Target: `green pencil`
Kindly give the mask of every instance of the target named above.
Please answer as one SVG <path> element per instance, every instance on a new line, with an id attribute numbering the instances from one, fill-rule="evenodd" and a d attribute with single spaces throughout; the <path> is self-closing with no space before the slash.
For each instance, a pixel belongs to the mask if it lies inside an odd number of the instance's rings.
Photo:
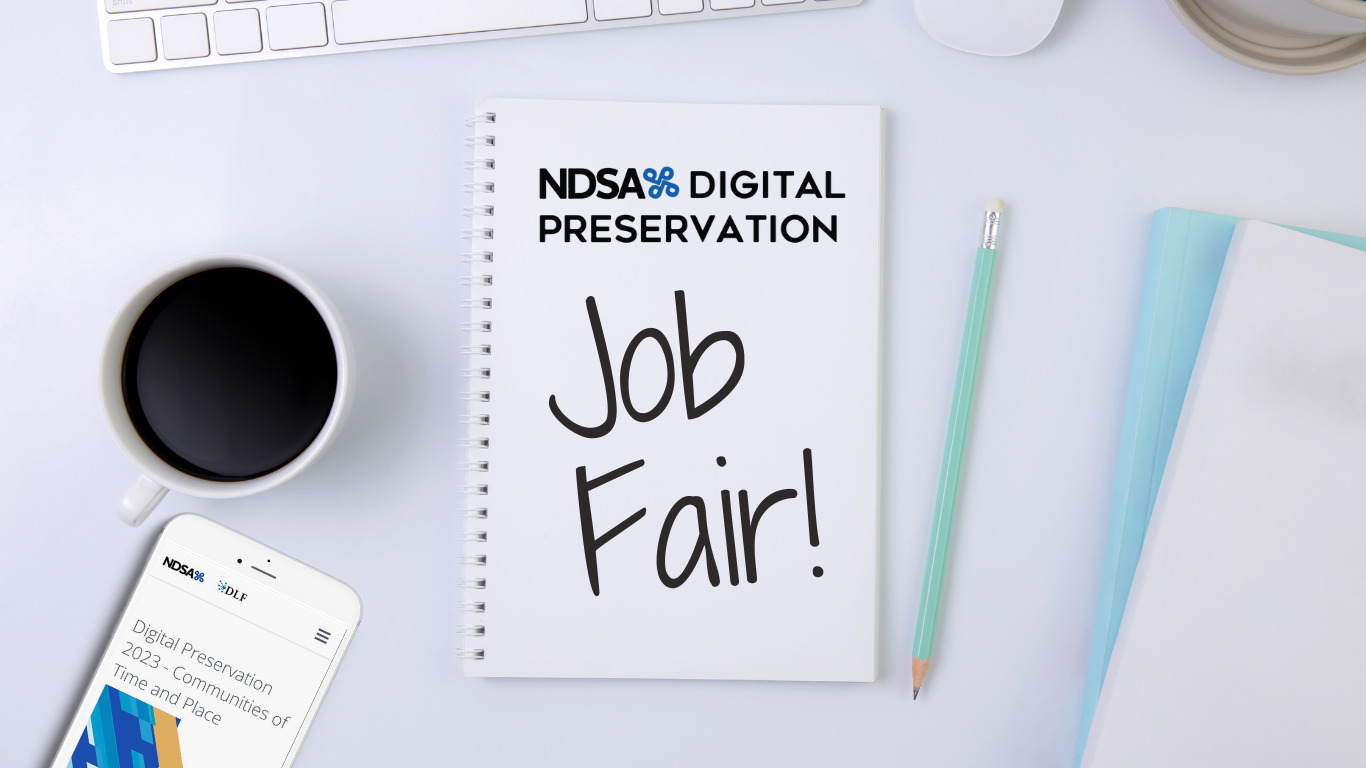
<path id="1" fill-rule="evenodd" d="M 913 648 L 913 699 L 917 697 L 925 677 L 933 650 L 949 541 L 957 501 L 962 464 L 983 334 L 996 260 L 997 235 L 1004 204 L 999 198 L 987 201 L 980 247 L 977 254 L 939 482 Z"/>

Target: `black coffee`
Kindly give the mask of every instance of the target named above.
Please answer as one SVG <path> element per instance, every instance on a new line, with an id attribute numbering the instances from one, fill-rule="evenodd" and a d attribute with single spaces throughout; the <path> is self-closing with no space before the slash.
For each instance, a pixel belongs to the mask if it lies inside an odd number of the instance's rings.
<path id="1" fill-rule="evenodd" d="M 168 287 L 152 301 L 135 324 L 125 348 L 122 369 L 123 399 L 132 422 L 144 442 L 164 461 L 187 474 L 215 481 L 237 481 L 262 476 L 283 467 L 306 449 L 321 430 L 332 408 L 338 380 L 337 355 L 324 320 L 310 301 L 289 283 L 256 269 L 232 267 L 214 269 L 192 275 Z"/>

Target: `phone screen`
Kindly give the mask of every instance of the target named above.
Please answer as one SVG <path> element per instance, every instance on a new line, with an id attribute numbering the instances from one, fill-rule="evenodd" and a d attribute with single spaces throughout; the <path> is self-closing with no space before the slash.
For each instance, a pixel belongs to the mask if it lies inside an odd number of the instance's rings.
<path id="1" fill-rule="evenodd" d="M 272 588 L 269 575 L 247 576 L 242 565 L 219 562 L 162 536 L 101 661 L 53 768 L 228 768 L 285 766 L 291 757 L 345 647 L 352 627 Z"/>

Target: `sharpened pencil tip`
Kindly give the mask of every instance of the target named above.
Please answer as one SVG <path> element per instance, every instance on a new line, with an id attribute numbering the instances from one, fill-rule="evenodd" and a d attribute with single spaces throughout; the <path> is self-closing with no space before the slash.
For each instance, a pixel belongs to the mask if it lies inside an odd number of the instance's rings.
<path id="1" fill-rule="evenodd" d="M 913 701 L 918 695 L 918 691 L 923 685 L 928 667 L 929 659 L 912 658 L 912 673 Z"/>

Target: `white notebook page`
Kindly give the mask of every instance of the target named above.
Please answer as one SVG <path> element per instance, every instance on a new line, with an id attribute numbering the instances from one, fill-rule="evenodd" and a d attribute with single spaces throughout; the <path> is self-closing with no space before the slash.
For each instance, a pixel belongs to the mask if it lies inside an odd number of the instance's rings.
<path id="1" fill-rule="evenodd" d="M 1085 754 L 1083 766 L 1333 766 L 1366 764 L 1361 725 L 1366 719 L 1366 556 L 1366 260 L 1359 251 L 1269 224 L 1240 223 L 1228 255 Z"/>
<path id="2" fill-rule="evenodd" d="M 487 556 L 487 565 L 465 569 L 487 585 L 464 596 L 487 607 L 466 621 L 486 628 L 464 646 L 484 650 L 484 658 L 463 664 L 468 675 L 873 680 L 875 669 L 879 433 L 882 116 L 880 108 L 711 106 L 487 100 L 476 108 L 497 118 L 479 129 L 495 139 L 478 153 L 495 164 L 474 176 L 495 186 L 474 202 L 495 207 L 492 216 L 475 216 L 475 227 L 490 227 L 493 286 L 473 291 L 494 304 L 475 318 L 492 324 L 475 342 L 491 344 L 489 401 L 471 407 L 489 415 L 488 472 L 470 473 L 471 482 L 488 483 L 488 520 L 469 521 L 489 539 L 467 549 Z M 588 481 L 624 470 L 587 492 L 594 539 L 645 509 L 645 515 L 586 553 L 578 468 Z M 609 430 L 606 389 L 588 298 L 592 297 L 617 403 Z M 744 536 L 742 490 L 752 519 L 765 498 L 771 503 Z M 628 392 L 623 391 L 622 364 L 635 338 Z M 602 436 L 579 435 L 554 414 L 551 397 L 566 421 Z M 668 347 L 675 382 L 668 389 L 664 346 Z M 668 527 L 670 509 L 688 496 L 701 500 L 684 504 Z M 680 306 L 686 314 L 687 352 L 679 325 Z M 690 378 L 695 411 L 690 419 L 686 400 Z M 589 575 L 590 559 L 597 565 L 597 595 Z M 710 547 L 701 547 L 700 508 Z M 725 522 L 725 498 L 731 505 L 730 537 Z M 736 375 L 736 338 L 744 366 Z M 719 582 L 712 584 L 708 548 Z"/>

